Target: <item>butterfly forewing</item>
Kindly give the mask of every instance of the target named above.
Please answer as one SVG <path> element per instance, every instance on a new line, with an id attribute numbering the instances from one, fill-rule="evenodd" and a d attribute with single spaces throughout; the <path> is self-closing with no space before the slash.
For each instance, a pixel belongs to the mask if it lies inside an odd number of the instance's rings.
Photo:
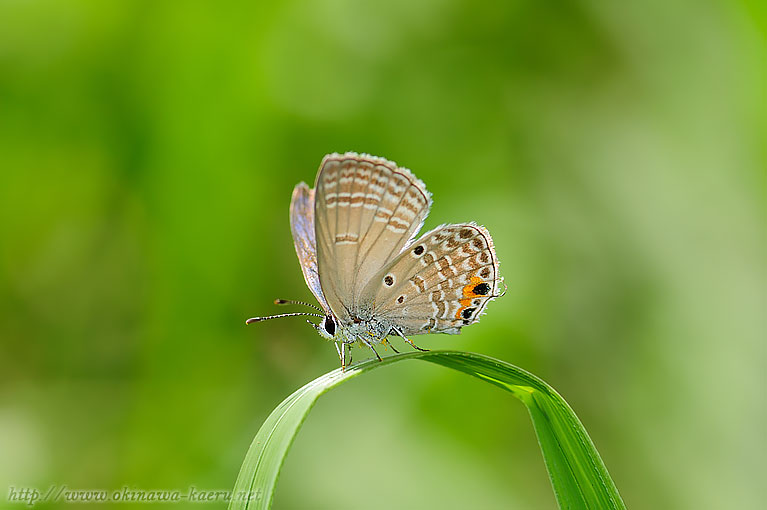
<path id="1" fill-rule="evenodd" d="M 459 333 L 461 327 L 475 323 L 488 302 L 499 294 L 500 279 L 498 275 L 498 263 L 491 237 L 485 228 L 472 223 L 445 225 L 438 227 L 407 246 L 401 254 L 375 275 L 363 291 L 361 298 L 374 301 L 374 313 L 395 323 L 404 335 L 411 335 L 432 332 Z"/>
<path id="2" fill-rule="evenodd" d="M 305 280 L 310 290 L 325 310 L 328 310 L 328 305 L 322 293 L 318 271 L 314 222 L 314 199 L 315 191 L 302 182 L 294 188 L 290 206 L 290 225 L 296 251 Z"/>
<path id="3" fill-rule="evenodd" d="M 331 309 L 340 317 L 346 316 L 349 309 L 355 309 L 360 303 L 360 294 L 367 283 L 393 258 L 397 256 L 406 244 L 420 229 L 429 210 L 431 199 L 422 182 L 409 171 L 381 158 L 348 153 L 343 155 L 334 154 L 325 157 L 317 177 L 315 201 L 315 221 L 318 268 L 322 290 Z"/>

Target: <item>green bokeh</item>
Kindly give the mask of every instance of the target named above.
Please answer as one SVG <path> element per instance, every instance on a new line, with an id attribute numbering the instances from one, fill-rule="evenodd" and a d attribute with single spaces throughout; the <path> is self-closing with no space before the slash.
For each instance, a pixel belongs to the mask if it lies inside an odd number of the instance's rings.
<path id="1" fill-rule="evenodd" d="M 231 489 L 250 440 L 271 409 L 297 387 L 338 365 L 335 350 L 299 319 L 244 326 L 245 317 L 277 312 L 274 297 L 310 299 L 293 252 L 286 212 L 294 183 L 312 180 L 323 154 L 351 150 L 384 156 L 414 170 L 436 199 L 426 226 L 474 219 L 492 232 L 509 293 L 489 306 L 482 323 L 458 335 L 420 337 L 424 347 L 478 351 L 522 366 L 554 385 L 581 416 L 629 508 L 757 508 L 765 475 L 767 296 L 765 16 L 755 4 L 736 2 L 473 2 L 466 0 L 363 2 L 344 0 L 265 2 L 76 2 L 1 0 L 0 5 L 0 492 L 3 506 L 10 486 L 122 489 Z M 361 378 L 322 399 L 299 435 L 278 487 L 275 508 L 552 508 L 556 505 L 525 409 L 478 381 L 436 368 L 405 364 Z"/>

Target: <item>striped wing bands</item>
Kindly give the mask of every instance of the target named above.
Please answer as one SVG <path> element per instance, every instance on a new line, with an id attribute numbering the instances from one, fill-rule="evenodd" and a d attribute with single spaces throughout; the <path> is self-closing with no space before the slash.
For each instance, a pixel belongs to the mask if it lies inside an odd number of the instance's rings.
<path id="1" fill-rule="evenodd" d="M 487 303 L 499 295 L 501 282 L 498 272 L 498 262 L 490 233 L 483 227 L 472 223 L 443 225 L 427 233 L 411 244 L 370 282 L 362 295 L 375 299 L 375 314 L 399 325 L 405 335 L 438 332 L 457 334 L 462 327 L 477 322 Z"/>
<path id="2" fill-rule="evenodd" d="M 346 317 L 348 309 L 358 307 L 361 290 L 419 231 L 431 205 L 431 198 L 423 183 L 408 170 L 384 159 L 355 153 L 347 153 L 343 155 L 333 154 L 325 157 L 318 173 L 315 189 L 315 223 L 317 242 L 317 260 L 321 286 L 330 307 L 338 317 Z"/>

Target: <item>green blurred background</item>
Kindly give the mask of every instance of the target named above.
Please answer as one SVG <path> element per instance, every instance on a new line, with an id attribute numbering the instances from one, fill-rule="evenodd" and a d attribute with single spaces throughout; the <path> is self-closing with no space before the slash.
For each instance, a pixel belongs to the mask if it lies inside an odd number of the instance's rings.
<path id="1" fill-rule="evenodd" d="M 756 508 L 763 500 L 765 442 L 766 232 L 765 18 L 754 2 L 612 2 L 604 0 L 477 2 L 462 0 L 363 2 L 344 0 L 265 2 L 78 2 L 2 0 L 0 4 L 0 486 L 2 507 L 9 487 L 67 485 L 71 488 L 231 489 L 252 436 L 273 407 L 293 390 L 338 365 L 335 349 L 298 318 L 244 327 L 245 317 L 286 311 L 271 304 L 274 297 L 309 299 L 293 250 L 287 218 L 291 188 L 301 180 L 312 182 L 324 153 L 351 150 L 380 155 L 412 168 L 436 198 L 425 227 L 471 219 L 487 226 L 493 235 L 509 293 L 491 305 L 481 323 L 456 336 L 419 337 L 423 347 L 470 350 L 508 360 L 544 378 L 564 394 L 589 431 L 628 506 L 634 508 Z M 364 376 L 321 399 L 296 441 L 282 472 L 275 509 L 555 508 L 555 501 L 525 408 L 494 387 L 426 363 L 408 362 Z"/>

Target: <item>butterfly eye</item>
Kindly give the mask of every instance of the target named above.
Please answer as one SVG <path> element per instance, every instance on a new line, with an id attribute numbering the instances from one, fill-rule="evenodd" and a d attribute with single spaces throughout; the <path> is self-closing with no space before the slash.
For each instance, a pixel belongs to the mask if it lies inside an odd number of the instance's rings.
<path id="1" fill-rule="evenodd" d="M 325 318 L 324 324 L 324 328 L 329 335 L 332 336 L 334 335 L 336 327 L 335 323 L 332 318 L 332 317 L 328 315 Z"/>

